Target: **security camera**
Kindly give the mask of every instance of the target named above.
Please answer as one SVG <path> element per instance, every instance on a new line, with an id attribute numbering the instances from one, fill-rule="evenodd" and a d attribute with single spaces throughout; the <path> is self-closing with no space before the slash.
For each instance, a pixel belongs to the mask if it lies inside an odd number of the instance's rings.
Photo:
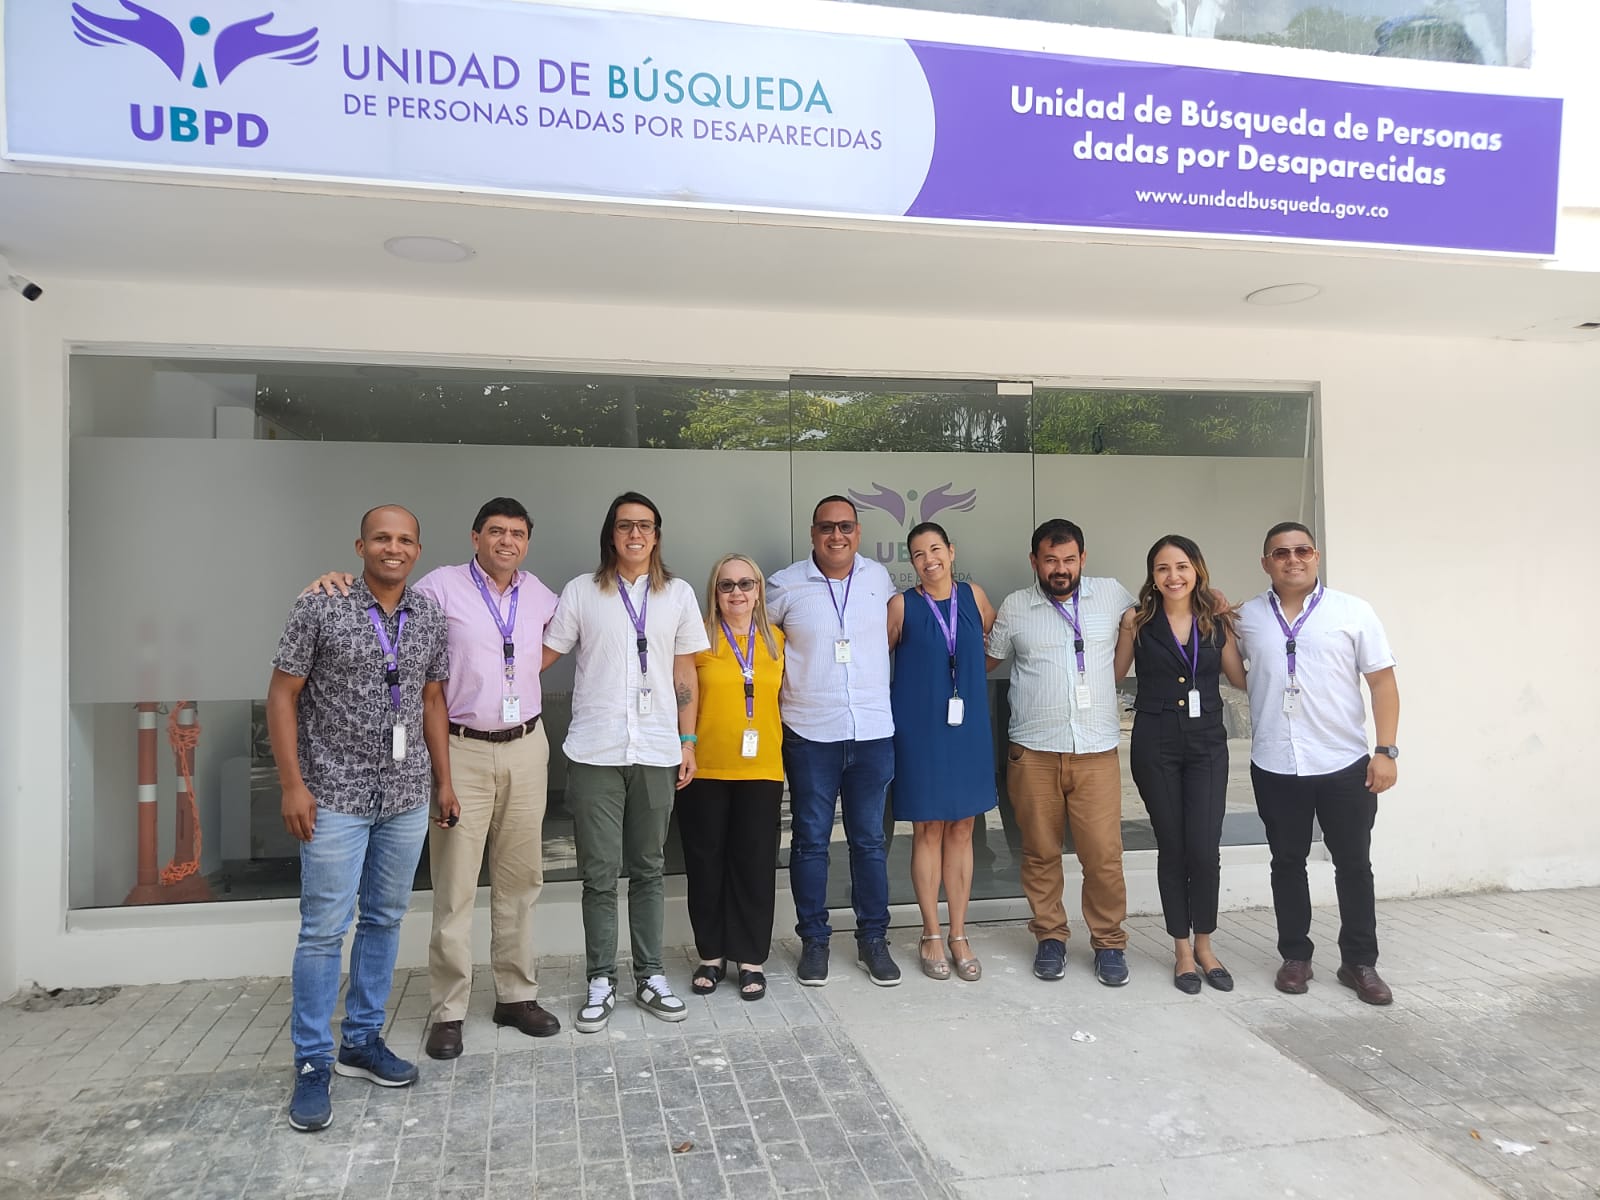
<path id="1" fill-rule="evenodd" d="M 15 273 L 8 273 L 6 277 L 7 284 L 27 301 L 37 301 L 43 294 L 43 287 Z"/>

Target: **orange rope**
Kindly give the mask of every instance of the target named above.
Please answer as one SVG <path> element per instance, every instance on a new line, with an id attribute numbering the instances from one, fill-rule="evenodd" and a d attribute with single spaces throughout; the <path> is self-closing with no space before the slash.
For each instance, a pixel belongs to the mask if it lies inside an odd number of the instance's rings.
<path id="1" fill-rule="evenodd" d="M 202 835 L 193 778 L 194 760 L 201 730 L 198 720 L 188 726 L 179 722 L 178 714 L 192 702 L 179 702 L 170 712 L 167 732 L 170 745 L 174 753 L 176 770 L 183 782 L 191 813 L 191 827 L 193 831 L 193 844 L 192 857 L 180 862 L 178 856 L 184 848 L 175 844 L 173 860 L 159 873 L 162 885 L 173 885 L 199 872 Z"/>

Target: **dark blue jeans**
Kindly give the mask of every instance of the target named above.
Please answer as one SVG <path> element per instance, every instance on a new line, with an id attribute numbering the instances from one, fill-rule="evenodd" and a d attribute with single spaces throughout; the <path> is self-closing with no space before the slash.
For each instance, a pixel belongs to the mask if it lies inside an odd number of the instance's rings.
<path id="1" fill-rule="evenodd" d="M 863 741 L 817 742 L 803 738 L 785 726 L 782 751 L 791 802 L 790 882 L 797 916 L 796 932 L 804 939 L 827 939 L 832 931 L 827 919 L 826 896 L 830 845 L 837 800 L 842 813 L 850 860 L 852 901 L 859 940 L 884 938 L 889 919 L 884 820 L 886 789 L 894 774 L 893 737 Z"/>

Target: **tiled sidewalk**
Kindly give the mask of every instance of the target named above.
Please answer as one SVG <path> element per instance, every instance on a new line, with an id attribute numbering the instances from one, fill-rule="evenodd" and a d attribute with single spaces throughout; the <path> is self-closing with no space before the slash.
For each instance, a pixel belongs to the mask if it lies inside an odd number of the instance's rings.
<path id="1" fill-rule="evenodd" d="M 266 979 L 127 989 L 101 1006 L 37 1012 L 0 1008 L 0 1197 L 97 1197 L 105 1200 L 341 1197 L 345 1200 L 541 1196 L 612 1200 L 795 1195 L 910 1200 L 946 1196 L 925 1156 L 817 993 L 799 987 L 775 956 L 767 1000 L 745 1004 L 727 984 L 712 998 L 690 998 L 691 1018 L 664 1024 L 623 1001 L 606 1035 L 532 1040 L 486 1021 L 491 997 L 475 994 L 464 1056 L 450 1064 L 421 1059 L 422 1079 L 414 1088 L 389 1090 L 335 1077 L 333 1127 L 314 1136 L 293 1132 L 283 1118 L 291 1081 L 286 980 Z M 389 1040 L 404 1054 L 420 1045 L 427 1007 L 425 971 L 400 973 Z M 581 986 L 566 959 L 541 963 L 542 1000 L 569 1026 Z M 686 979 L 691 967 L 682 959 L 670 974 Z"/>

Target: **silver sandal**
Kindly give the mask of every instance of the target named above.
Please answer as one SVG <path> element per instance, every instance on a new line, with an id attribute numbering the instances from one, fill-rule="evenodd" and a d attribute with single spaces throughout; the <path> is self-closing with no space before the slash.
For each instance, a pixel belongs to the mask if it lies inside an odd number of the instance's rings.
<path id="1" fill-rule="evenodd" d="M 976 981 L 981 977 L 982 969 L 980 961 L 975 957 L 971 956 L 963 958 L 957 954 L 954 948 L 955 942 L 962 942 L 967 944 L 970 952 L 970 941 L 966 936 L 954 937 L 949 938 L 949 952 L 954 961 L 954 972 L 964 981 L 972 982 Z"/>
<path id="2" fill-rule="evenodd" d="M 921 954 L 919 946 L 919 959 L 923 973 L 929 978 L 937 980 L 948 980 L 951 975 L 951 967 L 949 962 L 944 959 L 936 960 L 930 960 Z M 937 943 L 942 939 L 940 934 L 922 935 L 920 943 L 925 944 L 931 941 Z"/>

